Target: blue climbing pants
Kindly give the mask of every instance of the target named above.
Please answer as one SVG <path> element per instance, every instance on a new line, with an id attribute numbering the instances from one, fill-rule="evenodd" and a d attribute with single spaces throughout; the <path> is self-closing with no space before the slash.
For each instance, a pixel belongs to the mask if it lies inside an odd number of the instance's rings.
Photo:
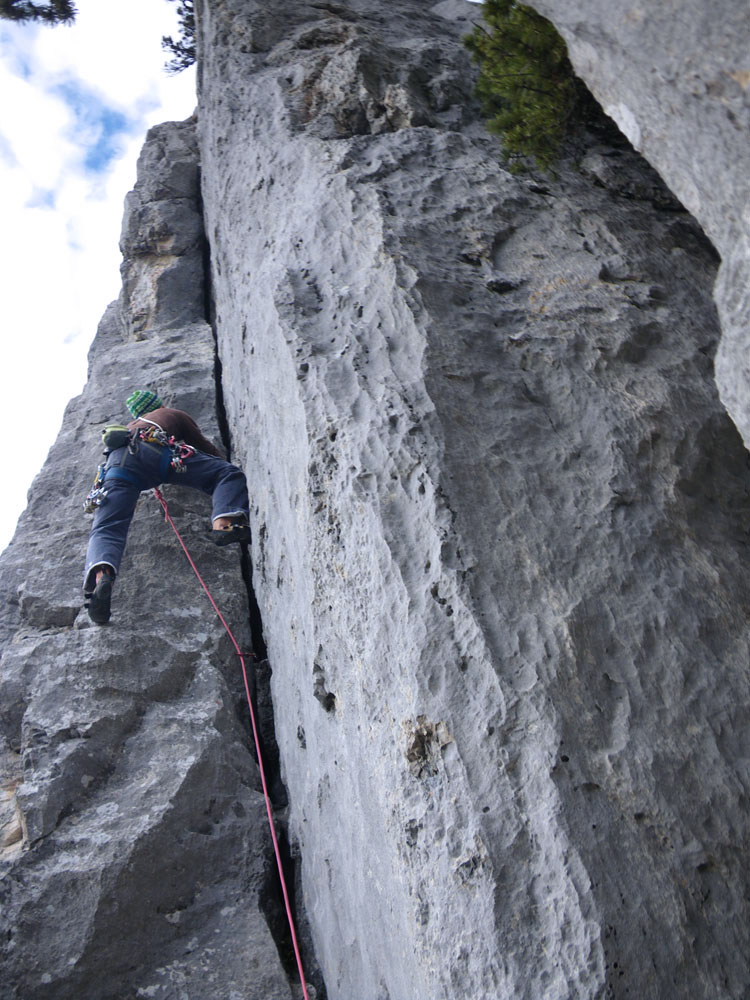
<path id="1" fill-rule="evenodd" d="M 92 592 L 95 585 L 92 569 L 103 564 L 118 572 L 129 528 L 140 492 L 167 483 L 194 488 L 212 496 L 212 520 L 225 516 L 249 515 L 249 502 L 245 475 L 239 468 L 220 458 L 199 451 L 184 459 L 184 471 L 178 472 L 171 468 L 171 449 L 139 441 L 133 454 L 126 446 L 110 452 L 105 469 L 105 487 L 107 494 L 103 502 L 96 510 L 89 540 L 84 573 L 84 593 Z"/>

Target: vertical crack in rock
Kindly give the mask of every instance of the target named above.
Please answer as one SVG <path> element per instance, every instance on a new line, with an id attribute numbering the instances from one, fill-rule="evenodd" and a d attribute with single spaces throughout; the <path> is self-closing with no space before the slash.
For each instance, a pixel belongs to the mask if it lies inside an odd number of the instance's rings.
<path id="1" fill-rule="evenodd" d="M 241 571 L 247 594 L 249 630 L 253 658 L 247 661 L 261 754 L 276 825 L 277 838 L 288 895 L 307 983 L 313 987 L 312 996 L 325 1000 L 326 990 L 316 958 L 309 923 L 302 901 L 300 859 L 297 845 L 290 844 L 288 825 L 288 794 L 282 778 L 279 749 L 276 737 L 275 712 L 271 688 L 272 669 L 268 659 L 261 613 L 253 584 L 252 560 L 247 546 L 242 546 L 240 561 Z M 278 949 L 280 958 L 291 981 L 295 982 L 299 975 L 276 860 L 268 871 L 260 901 L 260 906 Z M 238 712 L 248 733 L 253 732 L 244 692 L 239 702 Z"/>
<path id="2" fill-rule="evenodd" d="M 204 233 L 202 247 L 203 282 L 204 294 L 204 311 L 205 321 L 211 328 L 214 345 L 214 363 L 213 372 L 215 391 L 217 421 L 222 442 L 224 446 L 227 458 L 231 461 L 232 457 L 232 438 L 225 407 L 223 389 L 223 370 L 217 342 L 215 307 L 211 274 L 211 246 Z M 203 202 L 199 195 L 200 211 L 203 216 Z"/>
<path id="3" fill-rule="evenodd" d="M 240 569 L 247 596 L 248 618 L 251 656 L 246 661 L 264 769 L 276 823 L 278 842 L 286 885 L 306 977 L 318 1000 L 325 1000 L 326 990 L 315 956 L 309 924 L 302 902 L 298 847 L 290 844 L 288 830 L 288 794 L 282 779 L 279 750 L 276 738 L 271 681 L 272 670 L 268 658 L 261 613 L 253 583 L 253 567 L 249 547 L 242 545 L 240 553 Z M 275 858 L 268 870 L 260 900 L 260 906 L 278 949 L 280 959 L 292 983 L 298 979 L 298 969 Z M 203 253 L 206 321 L 211 325 L 214 342 L 214 374 L 217 419 L 222 441 L 228 457 L 232 456 L 232 435 L 225 408 L 221 360 L 218 348 L 211 278 L 211 254 L 209 241 L 205 240 Z M 238 698 L 238 714 L 248 734 L 252 734 L 252 725 L 244 689 Z M 248 484 L 252 495 L 252 480 Z"/>
<path id="4" fill-rule="evenodd" d="M 297 845 L 290 843 L 288 827 L 288 795 L 281 776 L 279 749 L 276 740 L 271 689 L 271 668 L 268 660 L 262 659 L 254 665 L 254 702 L 267 781 L 276 821 L 277 836 L 289 901 L 307 983 L 312 985 L 318 1000 L 324 1000 L 327 995 L 322 976 L 315 957 L 312 935 L 303 903 L 299 849 Z M 260 904 L 278 948 L 281 960 L 291 981 L 298 981 L 299 976 L 288 919 L 276 865 L 268 875 Z"/>
<path id="5" fill-rule="evenodd" d="M 288 794 L 283 781 L 274 721 L 275 713 L 271 689 L 272 669 L 268 659 L 261 614 L 254 588 L 252 562 L 248 548 L 243 545 L 239 563 L 247 594 L 250 646 L 254 654 L 246 660 L 265 776 L 275 820 L 277 837 L 288 896 L 307 982 L 315 991 L 310 994 L 320 1000 L 326 1000 L 325 985 L 315 957 L 310 927 L 302 902 L 298 846 L 290 844 L 288 828 Z M 299 975 L 277 865 L 275 860 L 269 866 L 260 900 L 260 906 L 278 949 L 280 959 L 292 983 L 297 982 Z M 252 724 L 244 690 L 238 701 L 238 714 L 247 733 L 252 734 Z M 254 744 L 251 749 L 255 757 Z"/>

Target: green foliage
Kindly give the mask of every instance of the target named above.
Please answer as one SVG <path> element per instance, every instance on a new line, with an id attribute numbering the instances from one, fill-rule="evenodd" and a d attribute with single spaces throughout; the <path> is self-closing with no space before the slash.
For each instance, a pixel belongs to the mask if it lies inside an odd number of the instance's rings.
<path id="1" fill-rule="evenodd" d="M 484 25 L 477 25 L 465 42 L 480 67 L 477 94 L 489 119 L 488 128 L 502 136 L 504 150 L 514 169 L 522 169 L 522 158 L 532 157 L 540 168 L 550 168 L 558 157 L 562 141 L 573 126 L 588 117 L 595 102 L 581 82 L 575 77 L 568 57 L 565 43 L 552 24 L 529 7 L 514 0 L 485 0 L 483 7 Z"/>
<path id="2" fill-rule="evenodd" d="M 69 0 L 50 0 L 46 3 L 38 3 L 31 0 L 0 0 L 0 18 L 22 22 L 35 20 L 45 22 L 49 24 L 72 23 L 77 12 L 74 3 Z"/>
<path id="3" fill-rule="evenodd" d="M 172 58 L 166 65 L 167 71 L 174 74 L 184 70 L 195 62 L 196 58 L 195 35 L 195 21 L 193 0 L 169 0 L 178 3 L 178 16 L 180 28 L 180 36 L 176 41 L 170 36 L 162 36 L 162 47 L 172 53 Z"/>

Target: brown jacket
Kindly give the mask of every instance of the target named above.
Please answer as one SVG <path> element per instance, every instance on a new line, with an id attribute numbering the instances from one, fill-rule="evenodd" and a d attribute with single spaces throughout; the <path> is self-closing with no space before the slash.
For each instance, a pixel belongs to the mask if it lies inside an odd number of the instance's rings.
<path id="1" fill-rule="evenodd" d="M 142 417 L 127 424 L 129 430 L 144 428 L 155 425 L 165 432 L 167 436 L 190 445 L 200 451 L 218 457 L 223 457 L 216 447 L 203 435 L 198 426 L 191 416 L 184 411 L 174 408 L 162 407 L 149 412 Z"/>

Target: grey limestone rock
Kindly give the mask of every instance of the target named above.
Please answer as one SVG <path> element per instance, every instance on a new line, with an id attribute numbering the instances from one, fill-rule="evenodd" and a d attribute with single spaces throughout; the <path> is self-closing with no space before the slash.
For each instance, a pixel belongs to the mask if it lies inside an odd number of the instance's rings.
<path id="1" fill-rule="evenodd" d="M 139 159 L 137 184 L 126 200 L 120 247 L 123 257 L 121 269 L 123 282 L 121 314 L 131 336 L 136 340 L 150 328 L 179 328 L 190 324 L 196 316 L 205 317 L 204 256 L 205 241 L 200 201 L 199 168 L 194 139 L 194 122 L 184 122 L 152 134 Z"/>
<path id="2" fill-rule="evenodd" d="M 460 43 L 469 5 L 409 3 L 205 0 L 197 5 L 200 67 L 199 120 L 203 192 L 227 414 L 237 452 L 252 475 L 256 585 L 269 651 L 282 769 L 290 800 L 290 833 L 301 855 L 304 899 L 329 996 L 334 1000 L 609 998 L 741 998 L 748 991 L 748 623 L 748 472 L 746 452 L 716 393 L 711 362 L 720 331 L 711 295 L 717 256 L 699 227 L 631 152 L 592 146 L 583 165 L 564 164 L 557 179 L 511 177 L 501 166 L 500 149 L 474 115 L 472 70 Z"/>
<path id="3" fill-rule="evenodd" d="M 730 250 L 716 237 L 729 188 L 695 204 L 642 143 L 673 193 L 636 154 L 592 140 L 580 163 L 564 163 L 557 178 L 510 176 L 473 103 L 473 71 L 460 39 L 479 12 L 467 2 L 200 0 L 196 5 L 199 56 L 198 171 L 194 122 L 166 125 L 150 133 L 123 224 L 123 295 L 106 312 L 92 349 L 87 387 L 72 403 L 0 569 L 0 949 L 4 997 L 22 1000 L 297 1000 L 278 926 L 264 809 L 242 709 L 237 661 L 153 499 L 144 495 L 132 527 L 109 628 L 94 628 L 80 609 L 80 576 L 87 526 L 79 512 L 103 423 L 121 419 L 124 395 L 137 383 L 154 384 L 218 441 L 221 423 L 251 484 L 253 577 L 268 657 L 257 675 L 272 691 L 259 693 L 262 733 L 279 741 L 275 801 L 288 809 L 289 856 L 296 859 L 306 961 L 318 960 L 329 1000 L 665 1000 L 741 1000 L 750 989 L 748 911 L 748 629 L 750 472 L 744 447 L 715 390 L 712 361 L 721 332 L 711 292 L 718 248 L 725 277 Z M 206 541 L 206 501 L 173 487 L 169 506 L 244 648 L 251 642 L 245 565 Z M 684 117 L 701 163 L 716 121 Z M 624 82 L 630 71 L 602 43 L 603 29 L 591 43 Z M 562 30 L 583 39 L 582 16 Z"/>
<path id="4" fill-rule="evenodd" d="M 192 412 L 207 434 L 219 442 L 212 330 L 204 319 L 197 153 L 193 124 L 182 122 L 152 129 L 140 162 L 138 183 L 128 202 L 123 232 L 124 291 L 105 315 L 91 350 L 89 378 L 82 396 L 70 402 L 59 437 L 32 488 L 27 509 L 0 566 L 2 585 L 2 658 L 0 670 L 0 738 L 3 798 L 0 802 L 0 994 L 8 1000 L 122 1000 L 139 997 L 281 1000 L 294 996 L 264 912 L 273 918 L 275 880 L 264 804 L 245 723 L 238 660 L 153 497 L 143 494 L 131 528 L 125 559 L 114 591 L 112 624 L 95 628 L 82 610 L 81 577 L 88 523 L 80 508 L 96 464 L 102 425 L 123 419 L 125 395 L 138 385 L 156 385 L 166 398 Z M 208 540 L 208 499 L 175 486 L 164 488 L 171 511 L 243 648 L 250 648 L 247 595 L 237 552 L 216 549 Z"/>
<path id="5" fill-rule="evenodd" d="M 750 441 L 750 367 L 747 362 L 750 339 L 750 176 L 747 144 L 750 136 L 750 22 L 746 4 L 737 0 L 690 0 L 681 3 L 643 0 L 637 3 L 619 3 L 608 0 L 531 0 L 531 6 L 553 21 L 565 39 L 575 69 L 635 147 L 650 161 L 688 210 L 698 220 L 723 258 L 715 292 L 723 333 L 716 361 L 717 380 L 723 401 L 748 445 Z"/>

